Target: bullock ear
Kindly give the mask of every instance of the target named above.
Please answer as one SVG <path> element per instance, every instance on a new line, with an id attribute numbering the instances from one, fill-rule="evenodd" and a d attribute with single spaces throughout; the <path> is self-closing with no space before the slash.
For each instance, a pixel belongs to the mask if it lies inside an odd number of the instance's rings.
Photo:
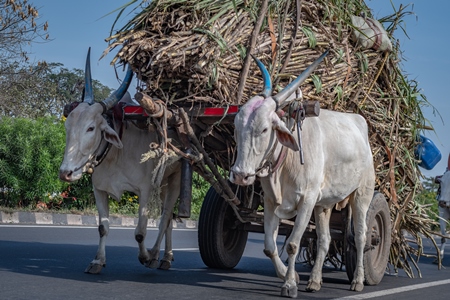
<path id="1" fill-rule="evenodd" d="M 274 125 L 274 129 L 276 132 L 276 136 L 279 142 L 283 145 L 295 151 L 299 151 L 299 147 L 297 142 L 294 137 L 294 136 L 286 126 L 284 122 L 282 122 L 278 117 L 277 120 L 274 120 L 273 125 Z"/>
<path id="2" fill-rule="evenodd" d="M 105 140 L 113 145 L 118 148 L 121 149 L 123 148 L 123 145 L 118 135 L 110 126 L 106 125 L 107 126 L 101 126 L 103 127 L 102 130 Z"/>

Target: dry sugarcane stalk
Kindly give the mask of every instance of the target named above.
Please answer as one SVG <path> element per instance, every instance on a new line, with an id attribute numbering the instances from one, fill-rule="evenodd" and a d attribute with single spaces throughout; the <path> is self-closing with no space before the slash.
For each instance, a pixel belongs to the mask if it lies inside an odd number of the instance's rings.
<path id="1" fill-rule="evenodd" d="M 358 47 L 351 38 L 351 26 L 347 20 L 351 14 L 360 14 L 348 5 L 338 6 L 329 1 L 319 0 L 271 1 L 262 28 L 253 17 L 264 11 L 262 1 L 250 0 L 229 6 L 229 11 L 221 10 L 220 5 L 230 4 L 229 0 L 215 3 L 214 8 L 194 8 L 195 1 L 188 0 L 186 5 L 173 4 L 176 0 L 164 0 L 164 7 L 155 2 L 153 8 L 142 12 L 129 29 L 110 38 L 112 48 L 123 45 L 122 49 L 114 59 L 130 63 L 140 78 L 143 91 L 151 97 L 163 99 L 170 105 L 189 107 L 196 105 L 216 106 L 230 104 L 241 98 L 241 104 L 260 90 L 262 83 L 259 71 L 253 63 L 244 63 L 245 54 L 253 51 L 273 73 L 275 91 L 287 84 L 291 79 L 301 73 L 325 48 L 332 48 L 326 62 L 314 74 L 320 78 L 321 92 L 317 91 L 312 80 L 308 80 L 301 86 L 305 100 L 320 100 L 321 107 L 340 111 L 361 113 L 368 122 L 370 129 L 370 140 L 374 156 L 377 188 L 387 196 L 392 204 L 391 217 L 396 230 L 393 234 L 393 246 L 400 258 L 393 263 L 404 268 L 412 275 L 412 268 L 408 264 L 407 245 L 401 231 L 409 227 L 430 230 L 429 223 L 416 218 L 405 218 L 417 210 L 414 197 L 420 188 L 420 173 L 415 162 L 413 154 L 414 140 L 417 128 L 424 126 L 423 117 L 418 107 L 403 96 L 419 93 L 414 86 L 410 86 L 398 67 L 398 47 L 389 55 Z M 232 130 L 224 126 L 212 128 L 213 132 L 232 140 Z M 232 154 L 216 154 L 222 165 L 232 162 Z M 369 17 L 371 13 L 362 0 L 355 0 Z M 392 17 L 398 25 L 400 14 Z M 426 224 L 418 227 L 418 221 Z M 218 16 L 217 11 L 225 12 Z M 307 35 L 309 29 L 311 36 Z"/>

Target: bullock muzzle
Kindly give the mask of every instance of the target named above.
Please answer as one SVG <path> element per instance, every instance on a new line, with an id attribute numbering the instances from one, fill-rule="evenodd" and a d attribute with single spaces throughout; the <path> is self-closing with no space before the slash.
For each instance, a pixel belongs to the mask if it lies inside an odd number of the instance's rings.
<path id="1" fill-rule="evenodd" d="M 66 182 L 73 182 L 79 180 L 83 174 L 83 172 L 77 172 L 80 168 L 73 170 L 60 169 L 59 172 L 59 179 Z"/>
<path id="2" fill-rule="evenodd" d="M 231 168 L 231 170 L 229 178 L 230 182 L 231 182 L 238 185 L 245 186 L 251 185 L 255 182 L 256 176 L 256 174 L 250 174 L 242 172 L 239 171 L 234 168 Z"/>
<path id="3" fill-rule="evenodd" d="M 59 175 L 59 179 L 66 182 L 73 182 L 79 179 L 80 178 L 76 178 L 72 175 L 74 175 L 73 171 L 67 170 L 60 170 Z"/>

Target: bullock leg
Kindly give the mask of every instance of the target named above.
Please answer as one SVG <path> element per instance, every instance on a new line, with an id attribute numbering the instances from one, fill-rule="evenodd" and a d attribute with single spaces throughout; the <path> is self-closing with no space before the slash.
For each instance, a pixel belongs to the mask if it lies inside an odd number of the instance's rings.
<path id="1" fill-rule="evenodd" d="M 317 245 L 317 252 L 310 278 L 307 285 L 306 290 L 312 292 L 319 291 L 321 287 L 322 283 L 322 267 L 330 245 L 331 239 L 329 224 L 331 213 L 331 209 L 328 209 L 320 207 L 316 207 L 314 211 L 316 223 Z"/>
<path id="2" fill-rule="evenodd" d="M 148 217 L 148 200 L 150 196 L 150 191 L 142 191 L 139 195 L 138 193 L 139 203 L 138 222 L 137 226 L 135 230 L 135 240 L 137 241 L 139 250 L 138 258 L 141 264 L 149 268 L 150 255 L 146 248 L 145 243 L 145 239 L 147 231 Z"/>
<path id="3" fill-rule="evenodd" d="M 164 255 L 158 267 L 159 269 L 168 270 L 171 266 L 171 262 L 173 261 L 172 242 L 172 223 L 174 207 L 177 199 L 178 199 L 180 190 L 179 185 L 181 173 L 177 171 L 162 182 L 161 193 L 161 198 L 163 201 L 163 209 L 160 221 L 158 235 L 154 245 L 150 251 L 151 259 L 151 267 L 157 267 L 158 263 L 161 242 L 165 235 L 165 244 Z"/>
<path id="4" fill-rule="evenodd" d="M 366 224 L 366 216 L 371 200 L 373 193 L 373 188 L 370 192 L 369 189 L 360 188 L 351 194 L 349 202 L 351 206 L 352 213 L 352 217 L 354 222 L 355 242 L 357 253 L 357 257 L 356 266 L 354 274 L 353 280 L 351 284 L 350 290 L 357 291 L 362 291 L 364 287 L 364 276 L 363 253 L 366 240 L 367 225 Z"/>
<path id="5" fill-rule="evenodd" d="M 306 203 L 315 203 L 317 196 L 316 194 L 310 198 L 315 200 L 312 201 L 305 198 L 303 204 L 299 204 L 297 210 L 297 214 L 295 222 L 294 227 L 291 234 L 287 240 L 287 244 L 286 251 L 288 255 L 288 265 L 286 274 L 282 288 L 281 292 L 281 296 L 296 298 L 297 294 L 298 274 L 295 269 L 295 261 L 299 251 L 300 241 L 306 228 L 311 216 L 314 206 Z"/>
<path id="6" fill-rule="evenodd" d="M 274 213 L 274 208 L 271 200 L 264 198 L 264 233 L 265 231 L 264 240 L 264 246 L 265 244 L 264 253 L 265 255 L 270 258 L 275 268 L 276 273 L 279 278 L 283 280 L 285 279 L 287 268 L 281 260 L 278 254 L 278 248 L 277 250 L 276 240 L 278 235 L 278 231 L 279 219 Z"/>
<path id="7" fill-rule="evenodd" d="M 85 273 L 96 274 L 101 272 L 102 268 L 106 266 L 106 255 L 105 250 L 106 238 L 108 234 L 109 230 L 109 216 L 108 195 L 106 192 L 98 190 L 94 188 L 94 195 L 96 200 L 96 204 L 99 216 L 99 224 L 98 228 L 100 239 L 98 248 L 97 253 L 95 258 L 84 271 Z"/>
<path id="8" fill-rule="evenodd" d="M 159 264 L 158 269 L 165 270 L 166 270 L 170 269 L 172 261 L 175 259 L 173 259 L 172 242 L 172 228 L 173 224 L 172 223 L 172 219 L 170 219 L 165 234 L 165 244 L 164 255 Z"/>
<path id="9" fill-rule="evenodd" d="M 162 190 L 162 199 L 164 199 L 162 215 L 160 225 L 160 232 L 153 248 L 160 247 L 162 237 L 165 233 L 165 244 L 164 255 L 161 260 L 158 268 L 164 270 L 168 270 L 171 266 L 171 262 L 173 261 L 172 240 L 172 229 L 173 225 L 172 223 L 174 207 L 179 195 L 179 185 L 174 184 L 180 182 L 180 171 L 170 177 L 169 176 L 170 188 L 166 181 Z"/>

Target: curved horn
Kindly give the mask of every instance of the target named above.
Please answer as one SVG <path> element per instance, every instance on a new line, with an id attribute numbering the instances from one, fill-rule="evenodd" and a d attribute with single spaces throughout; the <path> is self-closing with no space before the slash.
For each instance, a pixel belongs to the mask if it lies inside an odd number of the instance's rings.
<path id="1" fill-rule="evenodd" d="M 85 71 L 85 84 L 83 96 L 83 102 L 88 102 L 86 103 L 92 104 L 94 103 L 94 99 L 92 81 L 91 71 L 90 64 L 90 52 L 91 48 L 89 46 L 89 48 L 86 60 Z"/>
<path id="2" fill-rule="evenodd" d="M 277 102 L 278 106 L 279 105 L 284 101 L 294 92 L 295 92 L 300 85 L 302 83 L 306 80 L 317 67 L 324 58 L 329 52 L 329 48 L 305 70 L 293 81 L 288 85 L 281 91 L 272 98 Z"/>
<path id="3" fill-rule="evenodd" d="M 105 111 L 111 109 L 116 103 L 120 101 L 127 91 L 129 86 L 131 83 L 133 76 L 133 72 L 130 66 L 128 66 L 127 72 L 123 81 L 119 88 L 115 91 L 106 99 L 102 101 L 103 106 L 104 104 Z"/>
<path id="4" fill-rule="evenodd" d="M 262 96 L 263 96 L 266 98 L 270 96 L 272 92 L 272 84 L 269 72 L 267 70 L 264 65 L 259 59 L 252 55 L 251 55 L 257 64 L 261 72 L 263 77 L 264 87 L 262 92 Z"/>

